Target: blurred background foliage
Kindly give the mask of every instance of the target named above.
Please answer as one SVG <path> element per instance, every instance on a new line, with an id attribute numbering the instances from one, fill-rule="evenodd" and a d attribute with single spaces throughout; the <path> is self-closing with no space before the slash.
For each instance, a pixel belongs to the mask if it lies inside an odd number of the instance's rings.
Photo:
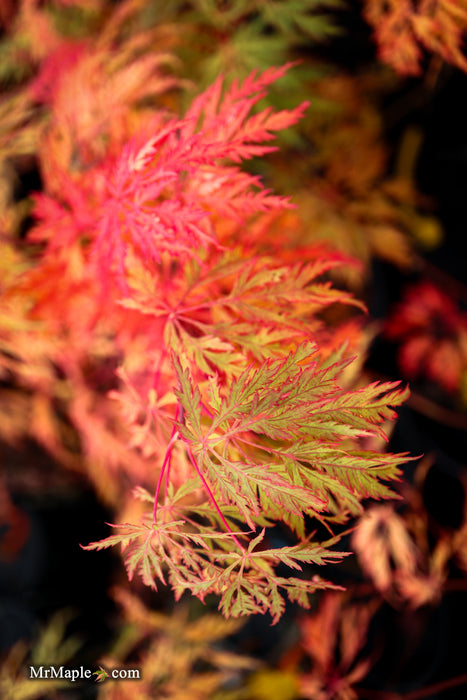
<path id="1" fill-rule="evenodd" d="M 47 0 L 0 0 L 0 428 L 2 472 L 0 483 L 0 693 L 2 698 L 123 698 L 320 700 L 456 698 L 466 683 L 464 658 L 454 640 L 464 633 L 466 618 L 467 525 L 465 516 L 467 399 L 467 289 L 465 285 L 467 154 L 465 118 L 467 2 L 463 0 L 187 0 Z M 296 63 L 260 104 L 289 109 L 306 99 L 311 105 L 299 126 L 280 137 L 280 150 L 265 159 L 253 159 L 248 166 L 275 191 L 292 196 L 297 208 L 273 220 L 274 243 L 293 259 L 302 245 L 340 253 L 345 264 L 332 273 L 335 283 L 364 300 L 370 312 L 365 318 L 331 310 L 325 319 L 331 336 L 347 339 L 359 358 L 358 373 L 347 378 L 354 386 L 366 379 L 401 378 L 410 381 L 413 393 L 391 437 L 391 448 L 425 456 L 407 469 L 399 503 L 370 506 L 348 543 L 356 553 L 334 576 L 348 591 L 317 596 L 309 615 L 292 608 L 276 628 L 256 617 L 243 626 L 216 615 L 214 599 L 204 609 L 188 599 L 175 607 L 165 592 L 129 591 L 118 559 L 81 552 L 78 545 L 105 533 L 104 521 L 139 508 L 126 494 L 143 479 L 144 465 L 125 453 L 107 394 L 113 388 L 114 348 L 108 347 L 109 326 L 90 341 L 85 322 L 59 343 L 80 349 L 81 375 L 70 379 L 60 361 L 60 347 L 52 357 L 38 305 L 55 313 L 72 288 L 78 303 L 68 314 L 84 314 L 79 289 L 80 255 L 61 261 L 64 289 L 48 288 L 47 275 L 33 276 L 41 244 L 37 192 L 59 197 L 64 189 L 86 187 L 95 162 L 118 148 L 160 109 L 181 115 L 196 95 L 222 73 L 228 82 L 288 61 Z M 95 683 L 80 687 L 27 680 L 28 666 L 43 663 L 142 667 L 143 682 Z M 87 400 L 78 405 L 73 394 L 77 382 Z"/>

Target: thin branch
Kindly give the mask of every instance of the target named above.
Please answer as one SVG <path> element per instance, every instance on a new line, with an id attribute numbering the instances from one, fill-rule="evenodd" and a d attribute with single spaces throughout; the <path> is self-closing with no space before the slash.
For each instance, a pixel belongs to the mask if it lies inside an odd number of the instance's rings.
<path id="1" fill-rule="evenodd" d="M 224 525 L 226 529 L 231 535 L 233 539 L 239 548 L 243 551 L 245 551 L 245 549 L 232 530 L 226 520 L 221 511 L 213 493 L 208 483 L 201 472 L 195 459 L 194 458 L 190 448 L 187 445 L 187 450 L 190 460 L 194 467 L 208 493 L 212 503 L 219 517 Z"/>
<path id="2" fill-rule="evenodd" d="M 180 402 L 178 406 L 176 419 L 181 425 L 184 421 L 184 408 Z M 170 473 L 171 461 L 169 460 L 166 471 L 166 476 L 165 493 L 167 497 L 168 490 L 170 477 Z M 174 433 L 172 430 L 172 436 Z M 174 426 L 174 430 L 175 428 L 177 426 Z"/>
<path id="3" fill-rule="evenodd" d="M 160 490 L 164 474 L 166 469 L 170 462 L 171 455 L 173 446 L 178 439 L 180 435 L 176 426 L 174 426 L 172 432 L 170 440 L 168 444 L 166 452 L 159 476 L 156 488 L 154 500 L 153 517 L 153 524 L 156 524 L 158 503 Z"/>

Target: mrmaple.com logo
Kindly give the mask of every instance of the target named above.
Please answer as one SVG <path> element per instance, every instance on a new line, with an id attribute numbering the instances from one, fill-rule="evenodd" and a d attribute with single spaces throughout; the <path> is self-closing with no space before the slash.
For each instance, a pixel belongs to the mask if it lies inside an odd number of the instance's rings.
<path id="1" fill-rule="evenodd" d="M 138 680 L 142 677 L 140 669 L 130 668 L 118 668 L 107 671 L 100 665 L 98 670 L 93 672 L 89 669 L 82 666 L 78 668 L 70 668 L 62 666 L 40 666 L 38 667 L 30 666 L 29 678 L 33 680 L 58 679 L 68 680 L 71 682 L 75 682 L 79 680 L 90 680 L 93 675 L 96 682 L 102 682 L 109 678 L 115 680 Z"/>

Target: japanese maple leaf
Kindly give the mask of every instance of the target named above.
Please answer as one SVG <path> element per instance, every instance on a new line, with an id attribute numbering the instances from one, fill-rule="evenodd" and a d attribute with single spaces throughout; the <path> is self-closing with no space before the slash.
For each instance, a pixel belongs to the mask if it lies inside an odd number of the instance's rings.
<path id="1" fill-rule="evenodd" d="M 31 235 L 31 240 L 50 240 L 49 246 L 63 247 L 80 238 L 90 243 L 90 261 L 97 277 L 105 283 L 112 275 L 121 288 L 126 288 L 128 255 L 130 251 L 146 264 L 160 263 L 165 254 L 181 259 L 199 259 L 200 251 L 219 245 L 214 225 L 214 217 L 222 217 L 243 223 L 257 213 L 291 206 L 287 198 L 271 194 L 256 176 L 243 172 L 238 165 L 242 161 L 275 149 L 270 143 L 275 133 L 295 123 L 302 115 L 307 102 L 294 109 L 276 112 L 266 109 L 249 117 L 249 112 L 264 94 L 265 87 L 282 76 L 289 66 L 269 70 L 258 76 L 253 74 L 240 85 L 235 83 L 224 93 L 221 79 L 197 98 L 182 119 L 170 118 L 166 111 L 160 111 L 119 149 L 113 146 L 113 153 L 98 154 L 92 141 L 104 138 L 106 131 L 102 102 L 113 105 L 112 110 L 119 117 L 124 105 L 119 97 L 129 95 L 118 87 L 118 81 L 128 84 L 130 75 L 135 85 L 135 96 L 141 97 L 140 77 L 148 67 L 134 63 L 126 73 L 119 72 L 113 77 L 111 94 L 100 94 L 99 100 L 85 88 L 87 75 L 93 70 L 100 75 L 103 71 L 99 56 L 89 51 L 80 56 L 65 54 L 73 63 L 73 70 L 80 85 L 78 104 L 69 89 L 70 81 L 50 96 L 54 104 L 57 135 L 67 132 L 60 114 L 65 113 L 80 135 L 79 161 L 87 167 L 73 178 L 65 171 L 70 170 L 69 155 L 58 153 L 56 143 L 52 150 L 59 175 L 50 172 L 46 179 L 55 196 L 43 195 L 38 199 L 36 212 L 40 222 Z M 96 122 L 85 117 L 97 110 L 100 117 Z M 98 161 L 90 165 L 88 151 Z M 62 192 L 64 177 L 69 186 Z M 40 81 L 35 88 L 40 91 Z"/>
<path id="2" fill-rule="evenodd" d="M 371 507 L 362 518 L 353 535 L 352 542 L 362 567 L 371 578 L 377 589 L 384 593 L 393 585 L 394 573 L 396 569 L 406 575 L 412 575 L 415 571 L 417 559 L 417 551 L 403 520 L 390 505 L 380 505 Z"/>
<path id="3" fill-rule="evenodd" d="M 422 494 L 424 481 L 432 463 L 430 455 L 421 461 L 416 468 L 414 483 L 418 485 L 404 489 L 404 510 L 399 514 L 391 504 L 371 506 L 360 520 L 352 536 L 352 544 L 364 573 L 370 578 L 374 586 L 389 603 L 397 606 L 404 605 L 413 609 L 428 604 L 434 604 L 440 600 L 448 574 L 450 562 L 453 556 L 459 561 L 459 555 L 462 550 L 462 528 L 453 536 L 448 532 L 435 533 L 430 530 L 430 522 L 423 505 Z"/>
<path id="4" fill-rule="evenodd" d="M 242 222 L 258 212 L 291 206 L 286 198 L 271 194 L 262 184 L 259 178 L 242 171 L 237 163 L 276 149 L 263 143 L 274 139 L 274 133 L 295 123 L 303 115 L 307 102 L 294 109 L 274 113 L 267 109 L 248 117 L 251 108 L 263 97 L 265 87 L 282 76 L 289 66 L 269 70 L 258 76 L 252 74 L 240 85 L 235 82 L 224 95 L 222 78 L 200 95 L 193 103 L 184 118 L 165 121 L 160 116 L 156 117 L 152 136 L 143 139 L 140 133 L 128 143 L 108 170 L 106 191 L 92 252 L 102 275 L 112 269 L 124 284 L 127 252 L 129 245 L 143 261 L 160 262 L 163 255 L 167 253 L 182 260 L 197 258 L 200 250 L 218 245 L 212 218 L 214 214 Z"/>

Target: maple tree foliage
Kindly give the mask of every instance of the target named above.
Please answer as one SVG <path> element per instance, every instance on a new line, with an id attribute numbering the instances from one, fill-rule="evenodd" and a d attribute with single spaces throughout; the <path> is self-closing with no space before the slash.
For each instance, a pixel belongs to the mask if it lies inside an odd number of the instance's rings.
<path id="1" fill-rule="evenodd" d="M 181 119 L 165 108 L 139 115 L 130 129 L 126 104 L 171 89 L 175 82 L 158 73 L 165 57 L 134 58 L 131 41 L 124 46 L 131 65 L 116 61 L 103 91 L 94 79 L 108 70 L 103 48 L 88 42 L 71 46 L 54 44 L 31 88 L 34 99 L 48 103 L 53 118 L 41 135 L 40 149 L 52 148 L 52 159 L 43 157 L 46 192 L 35 196 L 35 223 L 28 240 L 43 247 L 40 261 L 11 284 L 8 293 L 16 303 L 28 299 L 30 321 L 45 324 L 46 334 L 38 333 L 47 361 L 39 355 L 35 361 L 44 367 L 35 431 L 49 450 L 62 457 L 60 430 L 52 415 L 58 401 L 79 435 L 89 474 L 104 497 L 118 503 L 118 475 L 122 471 L 142 486 L 136 495 L 152 505 L 152 512 L 91 549 L 124 544 L 129 577 L 138 571 L 147 585 L 169 582 L 178 597 L 187 589 L 202 599 L 211 592 L 221 595 L 220 608 L 227 616 L 269 611 L 276 622 L 285 608 L 284 594 L 307 607 L 310 592 L 333 585 L 316 574 L 304 577 L 303 568 L 338 561 L 345 555 L 330 548 L 337 543 L 329 523 L 343 523 L 362 512 L 361 500 L 395 496 L 387 482 L 398 478 L 406 456 L 367 452 L 358 445 L 360 439 L 379 432 L 378 424 L 394 416 L 393 409 L 408 396 L 396 383 L 376 384 L 348 392 L 339 381 L 350 361 L 349 353 L 326 340 L 320 355 L 321 312 L 336 302 L 361 307 L 347 292 L 333 288 L 326 274 L 343 260 L 310 247 L 301 248 L 302 263 L 293 262 L 275 246 L 269 255 L 248 239 L 248 227 L 262 225 L 262 241 L 275 220 L 270 215 L 293 207 L 289 200 L 266 189 L 260 179 L 241 168 L 241 162 L 272 152 L 274 135 L 299 121 L 307 106 L 306 101 L 293 109 L 251 111 L 272 84 L 284 75 L 291 65 L 270 69 L 224 88 L 222 76 L 194 100 Z M 298 543 L 280 549 L 268 548 L 266 531 L 280 520 L 294 532 Z M 90 358 L 95 372 L 109 385 L 116 381 L 103 365 L 119 358 L 121 386 L 111 392 L 94 392 Z M 315 541 L 305 526 L 305 517 L 329 527 L 328 542 Z M 26 329 L 14 370 L 21 376 L 25 369 L 31 329 Z M 275 569 L 286 563 L 298 576 L 279 576 Z M 71 74 L 84 89 L 70 93 Z M 113 104 L 116 119 L 109 121 L 104 105 Z M 50 89 L 48 75 L 59 66 L 58 78 Z M 70 150 L 74 132 L 81 135 L 75 151 Z M 64 378 L 59 387 L 54 377 L 57 367 Z M 147 495 L 156 474 L 155 497 Z M 108 36 L 104 48 L 115 52 Z"/>
<path id="2" fill-rule="evenodd" d="M 190 621 L 181 602 L 170 616 L 153 612 L 124 590 L 113 593 L 129 625 L 101 663 L 113 666 L 140 659 L 143 682 L 99 685 L 102 698 L 150 697 L 155 687 L 172 700 L 217 696 L 239 671 L 257 669 L 256 663 L 219 648 L 218 641 L 241 627 L 235 617 L 268 612 L 276 623 L 290 601 L 319 609 L 301 619 L 300 664 L 289 673 L 262 671 L 249 677 L 247 693 L 255 697 L 354 698 L 374 659 L 363 650 L 371 616 L 382 599 L 399 609 L 437 604 L 455 565 L 467 571 L 466 524 L 456 533 L 430 532 L 427 513 L 397 484 L 407 454 L 385 454 L 383 447 L 397 408 L 409 393 L 396 382 L 366 384 L 361 370 L 374 329 L 363 318 L 364 305 L 341 287 L 363 290 L 374 255 L 407 270 L 414 265 L 413 242 L 439 232 L 437 219 L 422 214 L 425 203 L 414 187 L 415 147 L 403 144 L 392 174 L 381 105 L 399 84 L 384 66 L 355 76 L 332 71 L 324 77 L 308 54 L 301 65 L 269 68 L 297 57 L 300 47 L 333 34 L 333 1 L 300 0 L 226 3 L 216 0 L 164 3 L 100 0 L 0 0 L 2 35 L 0 75 L 7 86 L 0 99 L 0 436 L 15 445 L 28 435 L 45 447 L 63 466 L 90 480 L 100 499 L 113 508 L 112 536 L 84 548 L 121 547 L 129 576 L 154 589 L 171 586 L 177 600 L 187 591 L 210 605 L 210 593 L 218 597 L 220 613 Z M 436 380 L 450 394 L 460 389 L 466 370 L 465 316 L 442 291 L 423 284 L 409 293 L 386 324 L 386 338 L 400 342 L 401 369 L 407 378 Z M 402 75 L 422 72 L 425 50 L 464 70 L 465 3 L 453 0 L 367 1 L 362 3 L 383 60 Z M 355 604 L 355 591 L 343 595 L 326 571 L 346 558 L 341 535 L 351 529 L 350 545 L 374 590 L 370 602 Z M 14 652 L 1 672 L 3 693 L 34 693 L 21 671 L 25 656 Z M 40 173 L 41 192 L 15 202 L 15 168 L 33 161 Z M 401 491 L 410 508 L 367 501 L 398 498 Z M 49 478 L 37 469 L 37 485 Z M 287 148 L 276 151 L 276 135 Z M 436 74 L 439 58 L 429 65 Z"/>
<path id="3" fill-rule="evenodd" d="M 334 381 L 343 362 L 311 363 L 310 347 L 301 346 L 282 361 L 269 362 L 256 370 L 249 368 L 233 382 L 229 399 L 223 401 L 215 380 L 209 382 L 207 405 L 202 404 L 212 426 L 202 429 L 201 394 L 192 387 L 188 373 L 178 372 L 180 403 L 184 420 L 174 427 L 171 442 L 178 437 L 183 441 L 197 477 L 175 489 L 168 489 L 164 503 L 158 507 L 159 485 L 169 464 L 171 447 L 170 443 L 160 474 L 152 520 L 135 525 L 123 524 L 120 533 L 90 546 L 97 549 L 119 543 L 124 546 L 129 575 L 139 572 L 145 583 L 154 586 L 154 577 L 166 581 L 164 568 L 168 569 L 169 581 L 179 597 L 186 589 L 203 599 L 208 591 L 222 594 L 220 608 L 228 615 L 270 611 L 276 620 L 284 610 L 284 602 L 278 590 L 285 589 L 290 599 L 307 606 L 307 593 L 332 585 L 316 575 L 311 579 L 277 577 L 273 568 L 282 562 L 301 572 L 303 563 L 321 564 L 341 559 L 343 554 L 327 549 L 332 542 L 322 544 L 311 541 L 304 529 L 304 515 L 323 520 L 327 511 L 331 521 L 344 522 L 350 514 L 361 513 L 360 500 L 365 497 L 389 497 L 395 494 L 380 481 L 396 478 L 405 455 L 379 455 L 337 446 L 344 438 L 362 436 L 378 429 L 374 426 L 393 411 L 387 407 L 404 399 L 404 393 L 390 385 L 375 385 L 353 392 L 342 392 Z M 287 523 L 301 538 L 297 545 L 275 549 L 257 549 L 263 540 L 266 526 L 279 519 Z M 202 485 L 212 502 L 185 505 L 183 500 Z M 244 546 L 244 537 L 261 525 L 264 529 Z M 304 361 L 310 365 L 307 372 L 298 365 Z M 251 530 L 244 532 L 239 526 L 245 522 Z M 149 494 L 140 493 L 141 497 L 151 500 Z M 220 532 L 221 523 L 228 531 Z"/>
<path id="4" fill-rule="evenodd" d="M 398 479 L 407 456 L 364 450 L 361 440 L 382 433 L 380 427 L 408 395 L 395 381 L 353 389 L 344 383 L 351 357 L 337 332 L 333 342 L 321 314 L 332 305 L 363 306 L 346 292 L 332 287 L 328 274 L 345 259 L 306 243 L 292 251 L 264 244 L 277 222 L 274 216 L 293 207 L 288 198 L 269 191 L 258 176 L 241 167 L 243 162 L 274 151 L 273 138 L 302 118 L 308 102 L 291 109 L 253 109 L 290 67 L 271 68 L 225 86 L 223 76 L 193 100 L 181 118 L 162 102 L 159 109 L 143 110 L 136 106 L 177 87 L 177 81 L 165 75 L 166 55 L 140 55 L 148 39 L 124 41 L 120 52 L 117 28 L 105 28 L 103 38 L 67 44 L 54 41 L 39 58 L 39 75 L 28 85 L 32 99 L 47 106 L 51 117 L 38 136 L 45 191 L 34 198 L 35 223 L 27 239 L 42 250 L 38 262 L 10 282 L 5 297 L 10 312 L 27 301 L 25 315 L 31 325 L 7 338 L 5 361 L 28 388 L 35 382 L 33 364 L 42 370 L 34 433 L 60 458 L 64 443 L 54 413 L 58 404 L 78 434 L 87 469 L 100 493 L 112 503 L 121 503 L 122 472 L 148 510 L 139 522 L 122 524 L 112 536 L 88 548 L 122 545 L 129 575 L 140 574 L 145 584 L 169 583 L 179 598 L 187 589 L 202 600 L 209 592 L 220 595 L 220 610 L 228 617 L 268 611 L 276 622 L 285 609 L 284 596 L 307 607 L 309 593 L 334 586 L 316 573 L 316 567 L 342 560 L 332 528 L 362 513 L 364 498 L 394 498 L 390 482 Z M 296 543 L 282 548 L 269 547 L 268 530 L 279 521 L 289 528 Z M 328 528 L 328 540 L 313 537 L 317 525 Z M 284 563 L 294 575 L 281 575 Z M 39 342 L 28 348 L 33 333 Z"/>
<path id="5" fill-rule="evenodd" d="M 139 522 L 123 524 L 114 535 L 90 549 L 123 544 L 129 576 L 139 573 L 146 584 L 169 583 L 179 598 L 186 589 L 203 600 L 208 593 L 217 593 L 225 616 L 270 612 L 276 622 L 285 609 L 284 596 L 307 607 L 309 593 L 334 586 L 316 573 L 316 567 L 342 559 L 332 527 L 362 513 L 363 499 L 395 497 L 389 482 L 396 480 L 407 457 L 364 450 L 361 440 L 382 433 L 378 425 L 395 416 L 393 408 L 405 400 L 408 391 L 391 382 L 352 389 L 344 383 L 351 357 L 338 332 L 332 339 L 321 315 L 333 304 L 363 307 L 345 291 L 333 288 L 328 274 L 345 260 L 306 242 L 292 250 L 282 249 L 283 232 L 276 243 L 266 244 L 280 214 L 294 207 L 287 197 L 273 193 L 241 163 L 275 151 L 272 139 L 304 116 L 307 101 L 292 109 L 255 108 L 271 86 L 291 69 L 290 64 L 253 74 L 226 87 L 223 76 L 193 100 L 181 118 L 162 101 L 179 82 L 166 74 L 167 55 L 143 53 L 154 34 L 120 39 L 120 28 L 131 5 L 123 4 L 116 23 L 105 25 L 100 38 L 66 43 L 55 38 L 35 59 L 39 71 L 28 86 L 30 99 L 47 107 L 50 116 L 36 135 L 45 191 L 34 196 L 34 223 L 27 240 L 40 248 L 39 260 L 8 282 L 2 301 L 13 328 L 20 308 L 27 325 L 5 334 L 4 367 L 34 394 L 32 432 L 49 450 L 75 470 L 77 459 L 62 437 L 69 424 L 76 430 L 87 471 L 101 495 L 114 505 L 122 503 L 127 478 L 149 510 Z M 268 530 L 279 521 L 289 528 L 296 543 L 282 548 L 269 547 Z M 313 536 L 317 524 L 330 530 L 327 541 Z M 156 97 L 162 99 L 158 109 L 140 108 Z M 66 417 L 65 426 L 56 418 L 57 406 Z M 294 576 L 278 574 L 286 564 Z"/>
<path id="6" fill-rule="evenodd" d="M 359 438 L 380 432 L 378 424 L 395 415 L 391 407 L 399 405 L 408 395 L 397 383 L 376 384 L 346 392 L 338 382 L 350 359 L 342 347 L 322 358 L 313 335 L 313 317 L 332 302 L 352 303 L 348 295 L 318 280 L 335 262 L 319 261 L 278 266 L 262 256 L 238 259 L 242 248 L 228 252 L 215 235 L 218 217 L 230 217 L 240 232 L 252 214 L 290 206 L 288 201 L 264 190 L 257 178 L 226 164 L 268 152 L 271 133 L 296 121 L 305 107 L 274 113 L 269 110 L 246 116 L 265 86 L 282 75 L 286 67 L 248 78 L 242 85 L 232 84 L 223 97 L 221 80 L 197 98 L 182 121 L 169 121 L 146 143 L 134 138 L 113 165 L 110 196 L 96 230 L 88 262 L 100 265 L 101 277 L 116 276 L 123 294 L 118 304 L 155 322 L 165 342 L 161 350 L 151 349 L 156 361 L 149 403 L 140 395 L 140 407 L 128 413 L 135 437 L 133 442 L 159 462 L 159 475 L 154 498 L 142 489 L 136 494 L 154 507 L 140 523 L 120 525 L 116 534 L 87 548 L 123 545 L 129 576 L 139 573 L 146 584 L 155 587 L 157 579 L 171 584 L 178 598 L 186 589 L 203 600 L 209 591 L 221 595 L 220 608 L 227 616 L 269 611 L 276 622 L 285 608 L 283 594 L 307 607 L 309 593 L 333 585 L 316 574 L 303 578 L 302 567 L 340 560 L 345 554 L 329 549 L 338 540 L 314 541 L 305 528 L 305 516 L 320 522 L 344 522 L 361 512 L 364 498 L 389 498 L 395 495 L 386 482 L 397 479 L 406 456 L 368 452 L 358 447 Z M 266 530 L 280 519 L 298 536 L 297 544 L 277 549 L 267 548 Z M 182 482 L 174 464 L 181 461 L 191 469 L 191 478 Z M 300 574 L 286 578 L 275 571 L 282 563 Z M 125 406 L 125 394 L 112 394 Z"/>

